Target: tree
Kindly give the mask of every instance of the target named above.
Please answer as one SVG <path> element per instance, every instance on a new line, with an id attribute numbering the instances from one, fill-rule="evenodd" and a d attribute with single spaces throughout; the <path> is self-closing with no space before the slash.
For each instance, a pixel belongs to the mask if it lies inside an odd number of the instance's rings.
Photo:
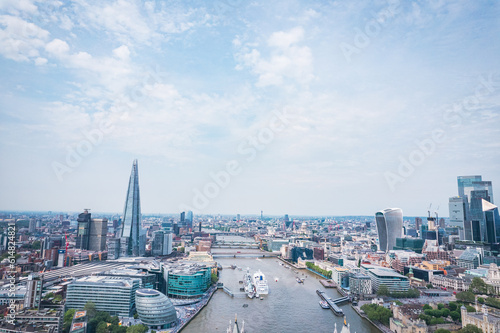
<path id="1" fill-rule="evenodd" d="M 423 307 L 423 310 L 429 310 L 427 309 L 432 310 L 432 308 L 429 304 L 425 304 Z"/>
<path id="2" fill-rule="evenodd" d="M 145 333 L 150 329 L 146 326 L 141 324 L 137 325 L 133 325 L 129 327 L 126 329 L 126 333 Z"/>
<path id="3" fill-rule="evenodd" d="M 450 317 L 451 317 L 453 321 L 457 321 L 459 320 L 461 316 L 460 312 L 456 311 L 451 311 L 450 313 Z"/>
<path id="4" fill-rule="evenodd" d="M 97 327 L 96 332 L 97 333 L 107 333 L 109 332 L 107 323 L 103 321 L 104 322 L 100 322 Z"/>
<path id="5" fill-rule="evenodd" d="M 476 312 L 476 310 L 473 306 L 467 305 L 466 304 L 466 308 L 467 312 Z"/>
<path id="6" fill-rule="evenodd" d="M 138 319 L 139 317 L 138 313 L 136 313 L 138 312 L 134 313 L 134 317 L 133 315 L 134 319 Z"/>
<path id="7" fill-rule="evenodd" d="M 427 289 L 432 289 L 433 287 L 433 285 L 429 283 L 429 284 L 426 285 Z"/>
<path id="8" fill-rule="evenodd" d="M 38 240 L 37 240 L 33 242 L 32 245 L 32 249 L 35 250 L 39 250 L 41 247 L 41 242 Z"/>
<path id="9" fill-rule="evenodd" d="M 486 304 L 496 308 L 500 308 L 500 300 L 494 297 L 488 297 L 485 301 Z"/>
<path id="10" fill-rule="evenodd" d="M 460 292 L 456 294 L 456 299 L 459 300 L 470 303 L 472 303 L 475 301 L 475 297 L 473 293 L 469 291 L 463 291 L 465 292 Z"/>
<path id="11" fill-rule="evenodd" d="M 454 311 L 458 309 L 457 303 L 452 301 L 448 303 L 448 308 L 451 310 L 449 311 Z"/>
<path id="12" fill-rule="evenodd" d="M 76 311 L 75 309 L 70 309 L 64 314 L 63 323 L 63 331 L 66 333 L 70 331 L 72 320 Z"/>
<path id="13" fill-rule="evenodd" d="M 474 277 L 469 288 L 469 291 L 475 294 L 487 294 L 488 292 L 488 287 L 486 283 L 480 278 L 478 277 Z"/>
<path id="14" fill-rule="evenodd" d="M 96 316 L 97 312 L 96 306 L 94 302 L 89 301 L 85 304 L 84 309 L 86 312 L 87 310 L 87 314 L 88 318 L 92 318 Z"/>
<path id="15" fill-rule="evenodd" d="M 377 292 L 377 295 L 382 296 L 389 296 L 389 292 L 390 294 L 388 287 L 385 285 L 380 285 Z"/>
<path id="16" fill-rule="evenodd" d="M 485 301 L 483 297 L 478 297 L 477 300 L 479 303 L 484 304 Z"/>
<path id="17" fill-rule="evenodd" d="M 445 308 L 442 310 L 442 316 L 445 317 L 445 318 L 449 316 L 451 312 L 449 309 Z"/>
<path id="18" fill-rule="evenodd" d="M 217 274 L 212 273 L 211 276 L 211 280 L 212 284 L 213 284 L 217 283 L 218 279 L 218 278 Z"/>
<path id="19" fill-rule="evenodd" d="M 467 324 L 467 325 L 458 331 L 458 333 L 482 333 L 482 330 L 476 326 L 471 324 Z"/>
<path id="20" fill-rule="evenodd" d="M 444 308 L 444 304 L 440 303 L 437 305 L 437 306 L 439 310 L 442 310 Z"/>

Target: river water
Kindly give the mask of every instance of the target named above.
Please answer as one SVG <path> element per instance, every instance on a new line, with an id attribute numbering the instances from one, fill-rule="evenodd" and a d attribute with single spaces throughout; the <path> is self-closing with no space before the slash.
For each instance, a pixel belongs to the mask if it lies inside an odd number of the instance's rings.
<path id="1" fill-rule="evenodd" d="M 220 273 L 220 281 L 234 293 L 240 294 L 240 283 L 248 266 L 252 275 L 258 268 L 264 273 L 268 281 L 270 293 L 263 300 L 244 297 L 231 297 L 221 290 L 216 292 L 207 306 L 183 329 L 181 333 L 218 332 L 225 333 L 230 320 L 234 323 L 236 313 L 241 330 L 243 320 L 245 324 L 245 332 L 250 333 L 273 332 L 305 332 L 310 333 L 333 332 L 335 322 L 340 333 L 343 323 L 343 318 L 335 316 L 331 310 L 322 309 L 319 305 L 320 298 L 316 293 L 317 289 L 325 291 L 327 295 L 334 299 L 342 296 L 334 289 L 323 288 L 316 275 L 306 270 L 299 270 L 295 274 L 293 268 L 287 269 L 278 263 L 278 259 L 270 258 L 219 258 L 215 260 L 225 268 Z M 341 306 L 351 327 L 351 333 L 374 333 L 379 331 L 367 321 L 360 317 L 351 307 L 350 303 L 346 303 Z M 213 249 L 211 253 L 228 252 L 228 249 Z M 295 281 L 297 276 L 305 279 L 304 284 L 300 284 Z M 242 270 L 226 268 L 232 264 L 238 265 Z M 242 306 L 248 303 L 248 307 Z"/>

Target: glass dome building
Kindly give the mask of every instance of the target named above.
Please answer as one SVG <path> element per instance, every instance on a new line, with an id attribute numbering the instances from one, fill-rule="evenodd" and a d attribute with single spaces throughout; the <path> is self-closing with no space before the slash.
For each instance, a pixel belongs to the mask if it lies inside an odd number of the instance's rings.
<path id="1" fill-rule="evenodd" d="M 150 289 L 138 289 L 136 292 L 136 296 L 135 300 L 136 304 L 136 309 L 140 320 L 146 325 L 153 329 L 171 328 L 177 324 L 177 316 L 176 311 L 172 303 L 167 296 L 156 290 Z"/>

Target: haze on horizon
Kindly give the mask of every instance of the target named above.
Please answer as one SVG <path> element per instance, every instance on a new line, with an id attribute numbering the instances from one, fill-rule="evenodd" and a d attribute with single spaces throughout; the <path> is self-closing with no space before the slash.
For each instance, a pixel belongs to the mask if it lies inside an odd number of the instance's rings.
<path id="1" fill-rule="evenodd" d="M 500 3 L 445 1 L 332 1 L 210 1 L 82 1 L 65 3 L 55 1 L 9 0 L 0 2 L 0 66 L 3 80 L 0 84 L 0 210 L 71 211 L 122 212 L 133 159 L 138 159 L 142 213 L 174 213 L 191 208 L 198 214 L 225 214 L 312 215 L 373 215 L 376 211 L 389 207 L 400 207 L 405 216 L 425 216 L 430 202 L 441 216 L 448 216 L 448 198 L 457 195 L 457 175 L 478 175 L 493 182 L 493 192 L 498 194 L 500 181 L 500 43 Z"/>

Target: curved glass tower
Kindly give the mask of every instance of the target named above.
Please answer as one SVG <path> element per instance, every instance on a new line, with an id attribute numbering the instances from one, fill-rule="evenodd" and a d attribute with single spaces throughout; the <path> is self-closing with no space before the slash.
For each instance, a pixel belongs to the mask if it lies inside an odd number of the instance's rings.
<path id="1" fill-rule="evenodd" d="M 401 209 L 397 208 L 390 208 L 377 212 L 375 215 L 376 222 L 379 240 L 379 250 L 386 252 L 393 249 L 396 244 L 396 238 L 401 238 L 403 233 L 403 214 Z"/>
<path id="2" fill-rule="evenodd" d="M 169 328 L 175 326 L 177 322 L 177 316 L 176 311 L 172 303 L 167 296 L 156 290 L 150 289 L 138 289 L 136 292 L 135 303 L 136 301 L 136 308 L 139 318 L 143 323 L 151 328 L 158 329 Z"/>
<path id="3" fill-rule="evenodd" d="M 126 200 L 123 217 L 123 222 L 121 228 L 121 256 L 143 256 L 145 253 L 145 244 L 141 226 L 140 195 L 139 191 L 138 168 L 137 160 L 134 160 L 130 177 Z"/>

